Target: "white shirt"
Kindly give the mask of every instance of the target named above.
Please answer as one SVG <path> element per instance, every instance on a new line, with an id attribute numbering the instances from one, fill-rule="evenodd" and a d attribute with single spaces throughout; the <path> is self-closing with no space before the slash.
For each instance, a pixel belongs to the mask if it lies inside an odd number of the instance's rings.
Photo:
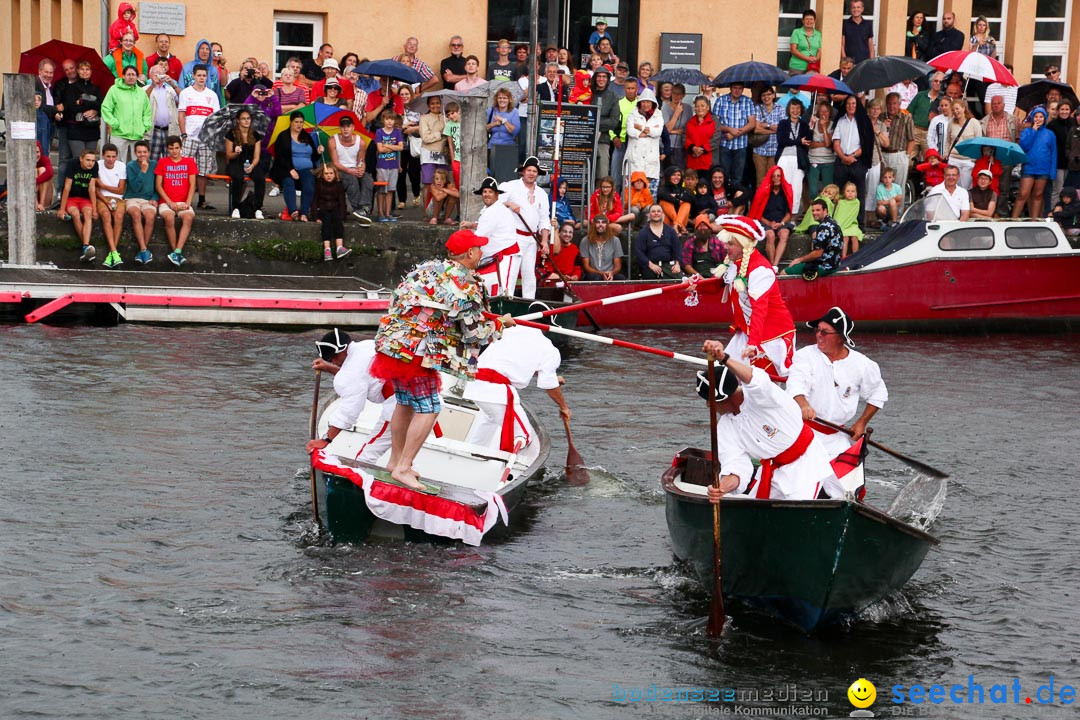
<path id="1" fill-rule="evenodd" d="M 987 88 L 985 95 L 985 105 L 989 109 L 991 99 L 996 96 L 1000 96 L 1004 98 L 1004 111 L 1011 115 L 1015 110 L 1018 87 L 1014 86 L 1006 86 L 999 83 L 991 83 Z"/>
<path id="2" fill-rule="evenodd" d="M 519 221 L 509 208 L 500 202 L 496 202 L 484 208 L 478 216 L 476 234 L 488 239 L 488 243 L 481 247 L 482 253 L 482 258 L 488 258 L 518 242 L 519 237 L 515 231 L 520 225 Z"/>
<path id="3" fill-rule="evenodd" d="M 840 141 L 840 148 L 843 153 L 847 155 L 853 155 L 861 146 L 858 126 L 854 118 L 850 118 L 845 114 L 837 120 L 835 126 L 833 134 L 833 138 Z"/>
<path id="4" fill-rule="evenodd" d="M 833 362 L 815 345 L 801 348 L 795 354 L 787 380 L 787 392 L 792 397 L 804 395 L 818 417 L 836 424 L 846 424 L 855 417 L 860 398 L 879 409 L 888 401 L 888 391 L 882 379 L 878 364 L 861 353 L 850 349 L 846 358 Z"/>
<path id="5" fill-rule="evenodd" d="M 382 405 L 382 420 L 389 421 L 397 404 L 394 395 L 384 398 L 384 381 L 371 376 L 369 372 L 370 366 L 375 354 L 375 345 L 373 340 L 349 343 L 346 358 L 338 372 L 334 377 L 334 391 L 342 400 L 337 406 L 329 419 L 329 425 L 343 430 L 352 428 L 369 400 Z"/>
<path id="6" fill-rule="evenodd" d="M 118 160 L 114 164 L 112 169 L 107 168 L 105 164 L 105 160 L 101 158 L 98 162 L 99 181 L 104 184 L 115 187 L 119 185 L 120 181 L 126 180 L 126 165 Z M 110 198 L 123 199 L 123 193 L 116 193 L 101 189 L 100 194 Z M 100 183 L 97 187 L 101 188 Z"/>
<path id="7" fill-rule="evenodd" d="M 751 382 L 742 385 L 744 400 L 738 414 L 725 414 L 718 419 L 718 457 L 723 475 L 734 474 L 739 477 L 739 493 L 745 492 L 753 475 L 752 459 L 774 458 L 792 446 L 801 434 L 804 424 L 800 407 L 792 398 L 770 381 L 765 371 L 754 367 Z M 826 453 L 815 438 L 802 457 L 791 463 L 775 469 L 773 482 L 775 486 L 785 480 L 784 475 L 798 476 L 801 483 L 821 483 L 834 475 Z"/>
<path id="8" fill-rule="evenodd" d="M 957 218 L 960 218 L 963 211 L 970 210 L 970 201 L 968 191 L 958 184 L 953 193 L 949 193 L 944 183 L 941 183 L 931 189 L 930 195 L 941 195 L 946 199 Z"/>
<path id="9" fill-rule="evenodd" d="M 928 126 L 927 137 L 927 146 L 936 150 L 943 159 L 948 149 L 946 139 L 948 130 L 949 120 L 946 115 L 936 115 L 930 122 Z"/>
<path id="10" fill-rule="evenodd" d="M 504 330 L 500 339 L 487 347 L 478 357 L 478 369 L 488 368 L 501 374 L 509 380 L 516 400 L 518 390 L 527 387 L 535 374 L 537 387 L 543 390 L 559 388 L 557 373 L 561 362 L 561 354 L 541 330 L 520 326 L 514 326 Z M 463 397 L 477 402 L 506 403 L 506 386 L 485 381 L 473 380 L 466 385 Z"/>
<path id="11" fill-rule="evenodd" d="M 901 109 L 906 110 L 911 101 L 919 91 L 917 84 L 913 82 L 906 85 L 901 81 L 888 88 L 887 93 L 897 92 L 900 96 Z"/>
<path id="12" fill-rule="evenodd" d="M 550 229 L 550 207 L 548 195 L 544 189 L 534 184 L 530 199 L 530 190 L 526 186 L 523 180 L 519 179 L 502 183 L 498 188 L 504 192 L 500 196 L 499 203 L 513 202 L 519 206 L 521 215 L 529 226 L 523 226 L 520 219 L 511 212 L 511 216 L 514 220 L 515 227 L 530 233 L 528 236 L 519 235 L 518 240 L 523 243 L 535 242 L 531 232 L 541 232 L 545 229 Z"/>
<path id="13" fill-rule="evenodd" d="M 196 90 L 193 85 L 181 90 L 179 97 L 178 111 L 185 115 L 185 132 L 188 136 L 197 137 L 207 117 L 220 109 L 220 103 L 216 93 L 207 88 L 200 92 Z"/>

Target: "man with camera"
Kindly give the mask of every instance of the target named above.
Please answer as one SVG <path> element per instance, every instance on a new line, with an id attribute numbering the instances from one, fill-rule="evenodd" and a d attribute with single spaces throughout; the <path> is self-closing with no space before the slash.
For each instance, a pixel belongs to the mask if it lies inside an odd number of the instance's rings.
<path id="1" fill-rule="evenodd" d="M 250 56 L 243 61 L 238 77 L 228 83 L 225 89 L 225 96 L 228 103 L 244 103 L 251 94 L 257 82 L 257 60 Z"/>

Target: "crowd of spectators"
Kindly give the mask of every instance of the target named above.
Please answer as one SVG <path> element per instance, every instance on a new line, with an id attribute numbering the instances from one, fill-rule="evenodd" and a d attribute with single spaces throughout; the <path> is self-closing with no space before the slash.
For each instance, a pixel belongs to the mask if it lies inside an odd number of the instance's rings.
<path id="1" fill-rule="evenodd" d="M 526 153 L 528 133 L 528 87 L 535 64 L 539 100 L 597 105 L 599 132 L 594 168 L 596 189 L 579 224 L 560 187 L 554 195 L 558 221 L 585 231 L 580 257 L 585 278 L 623 275 L 621 237 L 634 232 L 633 252 L 641 273 L 656 277 L 692 271 L 717 251 L 700 233 L 719 214 L 744 211 L 767 226 L 769 260 L 779 266 L 790 232 L 813 227 L 807 207 L 833 185 L 838 189 L 827 210 L 842 211 L 844 235 L 854 247 L 867 227 L 895 224 L 903 211 L 908 178 L 919 179 L 916 189 L 944 193 L 966 213 L 981 217 L 1057 214 L 1063 190 L 1080 186 L 1080 135 L 1072 103 L 1054 87 L 1030 113 L 1015 108 L 1015 88 L 967 83 L 955 73 L 906 80 L 874 96 L 809 95 L 760 84 L 700 87 L 692 97 L 683 84 L 653 81 L 653 65 L 646 60 L 633 69 L 622 59 L 604 20 L 598 21 L 579 69 L 567 48 L 531 49 L 499 39 L 493 60 L 482 50 L 468 54 L 461 36 L 453 36 L 437 71 L 419 57 L 419 40 L 408 37 L 394 60 L 415 70 L 421 81 L 410 84 L 357 72 L 364 58 L 324 43 L 312 57 L 290 57 L 275 79 L 270 65 L 250 56 L 231 72 L 221 44 L 201 39 L 187 62 L 172 54 L 169 35 L 139 38 L 132 5 L 121 4 L 104 61 L 115 77 L 110 88 L 93 84 L 90 63 L 62 60 L 59 78 L 53 61 L 41 61 L 39 79 L 37 206 L 71 218 L 87 260 L 95 258 L 88 227 L 100 220 L 109 249 L 105 265 L 122 264 L 117 242 L 129 217 L 140 263 L 149 262 L 154 208 L 165 221 L 172 263 L 179 265 L 195 213 L 217 210 L 205 199 L 209 180 L 229 182 L 228 214 L 263 219 L 266 196 L 283 198 L 280 220 L 321 223 L 326 260 L 345 256 L 343 221 L 351 216 L 361 225 L 397 221 L 410 198 L 432 224 L 457 222 L 460 196 L 460 104 L 429 93 L 437 88 L 467 92 L 489 82 L 499 83 L 486 116 L 489 174 L 507 180 Z M 924 60 L 947 50 L 967 49 L 992 55 L 997 51 L 985 18 L 977 18 L 967 38 L 947 11 L 937 32 L 928 31 L 924 13 L 914 12 L 908 20 L 905 52 Z M 863 1 L 852 0 L 840 33 L 843 56 L 830 75 L 841 80 L 875 52 L 873 22 L 863 17 Z M 823 32 L 812 9 L 791 34 L 790 74 L 823 72 Z M 1030 158 L 1016 175 L 987 149 L 982 158 L 966 158 L 955 146 L 979 136 L 1019 142 Z M 350 111 L 332 137 L 313 131 L 301 109 L 314 103 Z M 241 105 L 220 144 L 207 143 L 199 133 L 207 119 L 229 105 Z M 266 115 L 271 130 L 256 132 L 254 119 Z M 280 117 L 288 118 L 287 129 L 270 138 Z M 55 141 L 59 161 L 53 167 L 49 155 Z M 143 181 L 130 178 L 134 163 Z"/>

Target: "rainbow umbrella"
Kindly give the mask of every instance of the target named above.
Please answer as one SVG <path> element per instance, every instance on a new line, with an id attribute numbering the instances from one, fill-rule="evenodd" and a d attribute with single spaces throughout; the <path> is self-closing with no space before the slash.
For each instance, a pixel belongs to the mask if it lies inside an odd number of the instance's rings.
<path id="1" fill-rule="evenodd" d="M 342 118 L 348 117 L 353 121 L 356 131 L 368 138 L 373 136 L 365 129 L 356 114 L 351 111 L 322 103 L 311 103 L 293 111 L 302 113 L 305 121 L 304 129 L 318 131 L 320 135 L 320 142 L 340 132 L 340 122 Z M 281 132 L 287 129 L 291 123 L 290 114 L 283 114 L 277 120 L 270 139 L 271 146 Z"/>

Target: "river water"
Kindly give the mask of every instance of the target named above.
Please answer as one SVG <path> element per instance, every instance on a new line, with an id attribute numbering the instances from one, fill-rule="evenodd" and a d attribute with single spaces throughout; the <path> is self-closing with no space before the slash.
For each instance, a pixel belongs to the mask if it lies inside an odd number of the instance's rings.
<path id="1" fill-rule="evenodd" d="M 190 327 L 62 328 L 0 326 L 0 718 L 445 718 L 517 716 L 529 718 L 713 717 L 752 709 L 779 717 L 792 684 L 813 694 L 812 711 L 839 718 L 853 711 L 845 690 L 861 676 L 877 685 L 876 715 L 1029 718 L 1024 702 L 1054 675 L 1055 689 L 1080 684 L 1077 546 L 1074 536 L 1075 449 L 1080 446 L 1075 335 L 970 337 L 863 335 L 859 346 L 881 364 L 892 398 L 876 423 L 875 439 L 950 472 L 949 498 L 933 530 L 942 540 L 904 591 L 850 626 L 815 638 L 758 618 L 738 618 L 717 643 L 704 638 L 705 594 L 672 560 L 658 478 L 679 447 L 708 445 L 706 408 L 691 390 L 691 369 L 660 358 L 595 345 L 574 348 L 563 361 L 578 448 L 594 471 L 587 487 L 567 487 L 560 474 L 565 444 L 555 431 L 549 475 L 531 491 L 513 530 L 478 548 L 389 542 L 337 547 L 313 542 L 304 444 L 312 393 L 312 340 L 319 334 Z M 891 686 L 965 684 L 969 675 L 984 688 L 1021 681 L 1020 703 L 974 708 L 953 704 L 892 705 Z M 735 688 L 742 702 L 703 703 L 617 700 L 668 688 Z M 872 455 L 869 500 L 883 507 L 911 476 L 902 464 Z M 613 332 L 627 339 L 694 353 L 701 345 L 698 332 Z M 551 429 L 559 426 L 554 404 L 533 388 L 524 395 Z M 1074 714 L 1061 704 L 1039 708 L 1041 717 Z"/>

